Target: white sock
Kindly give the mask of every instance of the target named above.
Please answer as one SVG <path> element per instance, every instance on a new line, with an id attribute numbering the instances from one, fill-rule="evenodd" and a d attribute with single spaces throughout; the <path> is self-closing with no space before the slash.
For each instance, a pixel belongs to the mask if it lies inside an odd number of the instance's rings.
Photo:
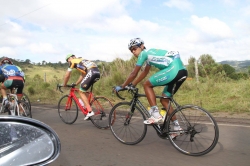
<path id="1" fill-rule="evenodd" d="M 159 112 L 159 110 L 157 106 L 153 106 L 155 107 L 151 110 L 154 110 L 152 112 L 152 116 L 156 118 L 162 117 L 161 116 Z M 152 108 L 152 107 L 151 106 L 151 108 Z"/>
<path id="2" fill-rule="evenodd" d="M 173 123 L 175 126 L 179 126 L 178 120 L 174 120 Z"/>

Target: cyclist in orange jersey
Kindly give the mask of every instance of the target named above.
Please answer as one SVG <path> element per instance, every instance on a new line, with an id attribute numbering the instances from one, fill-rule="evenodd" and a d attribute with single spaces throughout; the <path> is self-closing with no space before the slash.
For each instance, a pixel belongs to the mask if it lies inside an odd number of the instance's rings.
<path id="1" fill-rule="evenodd" d="M 78 85 L 80 84 L 79 93 L 80 96 L 86 107 L 89 112 L 88 113 L 84 119 L 85 120 L 90 119 L 88 118 L 94 115 L 94 113 L 91 107 L 90 108 L 90 104 L 86 95 L 86 92 L 89 88 L 92 85 L 97 81 L 100 79 L 100 72 L 96 64 L 93 62 L 86 59 L 80 58 L 76 58 L 76 56 L 72 54 L 68 54 L 66 57 L 66 61 L 70 64 L 69 65 L 68 69 L 65 75 L 63 86 L 66 86 L 71 74 L 72 69 L 77 69 L 81 73 L 78 80 L 77 80 L 75 84 Z"/>

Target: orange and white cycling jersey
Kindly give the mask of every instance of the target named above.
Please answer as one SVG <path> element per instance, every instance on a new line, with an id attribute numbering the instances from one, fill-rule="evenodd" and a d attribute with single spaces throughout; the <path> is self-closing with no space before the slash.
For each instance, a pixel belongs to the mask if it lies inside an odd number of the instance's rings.
<path id="1" fill-rule="evenodd" d="M 88 70 L 92 68 L 97 67 L 97 65 L 93 62 L 86 59 L 80 58 L 77 58 L 73 59 L 70 61 L 68 71 L 72 71 L 73 68 L 74 70 L 74 68 L 80 71 L 81 73 L 86 74 Z"/>

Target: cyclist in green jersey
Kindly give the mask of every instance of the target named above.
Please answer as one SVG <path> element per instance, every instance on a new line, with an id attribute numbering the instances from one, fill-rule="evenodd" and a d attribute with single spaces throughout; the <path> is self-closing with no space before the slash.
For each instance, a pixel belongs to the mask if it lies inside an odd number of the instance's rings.
<path id="1" fill-rule="evenodd" d="M 147 50 L 144 45 L 144 41 L 139 38 L 135 38 L 131 39 L 128 45 L 128 48 L 133 54 L 138 59 L 135 67 L 126 80 L 121 86 L 116 86 L 114 90 L 118 91 L 131 83 L 135 86 L 146 77 L 152 65 L 160 70 L 154 74 L 147 80 L 143 83 L 144 90 L 151 107 L 149 111 L 151 117 L 143 122 L 146 124 L 160 123 L 163 122 L 163 118 L 159 112 L 159 110 L 156 104 L 156 100 L 155 95 L 153 88 L 157 86 L 165 86 L 161 96 L 166 96 L 171 97 L 173 87 L 175 83 L 177 83 L 175 89 L 175 94 L 181 85 L 185 80 L 184 78 L 181 82 L 176 82 L 183 77 L 187 78 L 187 71 L 181 60 L 178 51 L 170 51 L 159 49 L 154 49 L 154 48 Z M 169 101 L 168 99 L 163 99 L 163 97 L 160 101 L 165 108 L 167 108 Z M 176 126 L 177 126 L 175 130 L 180 130 L 178 121 L 175 116 L 172 120 Z M 144 63 L 146 63 L 146 67 L 144 69 L 138 77 L 137 76 L 141 68 Z M 169 114 L 173 113 L 173 108 L 171 107 Z"/>

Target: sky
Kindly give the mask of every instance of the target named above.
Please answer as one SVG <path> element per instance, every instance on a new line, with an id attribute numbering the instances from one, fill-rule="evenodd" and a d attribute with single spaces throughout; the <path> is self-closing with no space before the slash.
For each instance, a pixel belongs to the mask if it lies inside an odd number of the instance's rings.
<path id="1" fill-rule="evenodd" d="M 90 60 L 102 60 L 110 62 L 117 58 L 128 60 L 133 56 L 128 49 L 128 44 L 130 39 L 138 37 L 144 40 L 147 49 L 153 48 L 164 49 L 170 51 L 179 51 L 183 62 L 187 65 L 189 57 L 194 57 L 197 59 L 203 54 L 210 54 L 217 63 L 226 60 L 250 60 L 250 0 L 208 0 L 204 1 L 200 0 L 34 0 L 24 0 L 20 1 L 14 0 L 0 0 L 0 57 L 5 56 L 13 59 L 22 60 L 28 59 L 32 62 L 36 63 L 44 61 L 53 63 L 64 62 L 67 54 L 71 53 Z"/>

